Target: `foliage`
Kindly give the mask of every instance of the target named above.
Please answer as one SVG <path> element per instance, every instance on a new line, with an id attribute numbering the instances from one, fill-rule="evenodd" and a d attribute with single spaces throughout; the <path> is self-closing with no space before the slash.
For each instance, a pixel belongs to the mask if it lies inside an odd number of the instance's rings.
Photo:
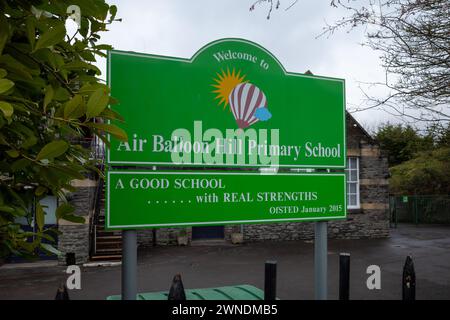
<path id="1" fill-rule="evenodd" d="M 437 135 L 436 143 L 437 147 L 446 147 L 450 148 L 450 122 L 449 124 L 448 122 L 447 127 L 441 127 L 443 126 L 438 127 L 437 132 L 438 132 Z"/>
<path id="2" fill-rule="evenodd" d="M 381 60 L 386 73 L 385 82 L 374 84 L 389 88 L 389 94 L 381 99 L 368 96 L 369 104 L 363 110 L 370 108 L 381 108 L 393 115 L 412 121 L 450 121 L 450 57 L 449 53 L 450 33 L 450 4 L 448 0 L 388 0 L 350 1 L 332 0 L 331 5 L 346 9 L 349 14 L 326 28 L 325 33 L 332 34 L 338 29 L 363 27 L 366 38 L 365 44 L 381 54 Z"/>
<path id="3" fill-rule="evenodd" d="M 57 218 L 80 222 L 85 220 L 73 214 L 74 208 L 65 202 L 66 193 L 74 190 L 70 182 L 75 179 L 83 179 L 88 171 L 95 170 L 95 162 L 91 160 L 90 151 L 80 143 L 85 136 L 96 135 L 104 141 L 107 132 L 123 140 L 127 139 L 126 134 L 118 127 L 101 123 L 108 119 L 121 119 L 106 106 L 115 101 L 109 95 L 109 88 L 99 80 L 100 70 L 93 64 L 99 56 L 105 58 L 105 50 L 111 49 L 110 45 L 99 44 L 100 32 L 107 31 L 107 25 L 114 21 L 117 9 L 101 0 L 76 0 L 22 1 L 0 0 L 0 199 L 0 257 L 11 254 L 33 255 L 39 250 L 56 253 L 52 246 L 42 243 L 43 238 L 52 242 L 52 231 L 44 228 L 44 209 L 38 201 L 51 193 L 63 201 L 56 211 Z M 77 5 L 81 10 L 81 28 L 71 38 L 66 34 L 65 23 L 69 16 L 73 17 L 74 11 L 66 9 L 71 5 Z M 34 219 L 38 230 L 33 233 L 24 231 L 16 222 L 18 218 Z"/>
<path id="4" fill-rule="evenodd" d="M 390 184 L 391 192 L 395 194 L 404 194 L 408 195 L 419 194 L 425 195 L 438 194 L 450 194 L 450 148 L 446 147 L 422 152 L 415 158 L 398 165 L 391 168 L 391 175 Z"/>
<path id="5" fill-rule="evenodd" d="M 367 84 L 371 88 L 380 86 L 387 90 L 388 94 L 382 98 L 371 96 L 365 92 L 368 103 L 352 111 L 362 111 L 373 108 L 384 110 L 390 114 L 409 122 L 424 121 L 431 122 L 450 121 L 450 57 L 449 53 L 450 33 L 450 1 L 443 0 L 330 0 L 330 5 L 348 12 L 345 16 L 324 28 L 322 35 L 331 35 L 342 29 L 349 31 L 353 29 L 361 28 L 365 35 L 365 40 L 363 44 L 380 53 L 381 61 L 386 74 L 384 82 Z M 270 19 L 272 11 L 280 8 L 282 4 L 287 4 L 286 10 L 297 4 L 302 4 L 297 0 L 257 0 L 250 7 L 250 11 L 254 10 L 256 6 L 266 6 L 268 11 L 267 19 Z"/>
<path id="6" fill-rule="evenodd" d="M 450 124 L 445 127 L 439 124 L 433 123 L 426 127 L 425 132 L 421 134 L 419 130 L 409 125 L 405 125 L 397 124 L 395 125 L 387 123 L 379 127 L 375 134 L 375 139 L 379 142 L 382 149 L 388 152 L 388 158 L 389 166 L 394 166 L 415 158 L 420 151 L 430 151 L 434 149 L 441 148 L 450 147 Z"/>
<path id="7" fill-rule="evenodd" d="M 388 151 L 388 158 L 391 176 L 390 181 L 391 192 L 400 195 L 407 194 L 411 195 L 416 194 L 426 195 L 439 194 L 450 194 L 450 145 L 449 141 L 450 133 L 450 124 L 446 127 L 436 124 L 429 125 L 421 135 L 419 130 L 409 126 L 386 124 L 378 128 L 376 138 L 379 142 L 382 149 Z"/>
<path id="8" fill-rule="evenodd" d="M 400 124 L 395 125 L 389 124 L 379 127 L 375 136 L 382 149 L 388 152 L 388 158 L 389 166 L 394 166 L 411 159 L 415 156 L 417 152 L 431 148 L 433 145 L 432 139 L 428 136 L 423 137 L 412 127 L 408 125 L 404 126 Z"/>

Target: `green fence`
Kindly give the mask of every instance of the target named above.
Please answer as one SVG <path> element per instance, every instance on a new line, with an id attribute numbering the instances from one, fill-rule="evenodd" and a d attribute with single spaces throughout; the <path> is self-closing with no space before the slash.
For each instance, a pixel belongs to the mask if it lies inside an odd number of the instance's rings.
<path id="1" fill-rule="evenodd" d="M 431 195 L 427 196 L 421 195 L 417 195 L 413 196 L 390 196 L 390 210 L 391 224 L 396 225 L 398 223 L 433 224 L 450 224 L 450 195 Z"/>

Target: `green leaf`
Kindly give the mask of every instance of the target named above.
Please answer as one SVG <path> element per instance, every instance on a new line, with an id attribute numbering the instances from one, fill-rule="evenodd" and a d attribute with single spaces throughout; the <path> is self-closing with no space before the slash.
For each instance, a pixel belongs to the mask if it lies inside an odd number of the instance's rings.
<path id="1" fill-rule="evenodd" d="M 55 213 L 56 217 L 58 220 L 64 216 L 69 214 L 75 211 L 75 208 L 69 204 L 67 203 L 63 203 L 57 208 Z"/>
<path id="2" fill-rule="evenodd" d="M 0 134 L 0 145 L 8 145 L 8 143 L 5 137 L 1 132 Z M 0 116 L 0 123 L 1 123 L 3 119 Z M 3 125 L 0 125 L 0 129 L 2 126 Z"/>
<path id="3" fill-rule="evenodd" d="M 32 130 L 25 125 L 20 122 L 16 121 L 11 125 L 11 128 L 16 134 L 21 136 L 22 140 L 17 142 L 22 145 L 20 146 L 22 149 L 26 149 L 36 144 L 38 140 L 33 130 Z M 17 105 L 14 105 L 15 109 L 17 109 Z"/>
<path id="4" fill-rule="evenodd" d="M 41 204 L 38 201 L 36 204 L 36 209 L 35 216 L 36 224 L 38 228 L 39 231 L 42 231 L 44 227 L 45 221 L 45 213 L 43 209 Z"/>
<path id="5" fill-rule="evenodd" d="M 65 153 L 69 147 L 68 143 L 66 141 L 62 140 L 58 140 L 49 143 L 43 147 L 39 153 L 36 158 L 37 160 L 48 159 L 52 159 L 61 155 Z"/>
<path id="6" fill-rule="evenodd" d="M 0 67 L 0 79 L 4 78 L 7 74 L 7 71 L 5 69 L 1 69 Z"/>
<path id="7" fill-rule="evenodd" d="M 63 166 L 59 165 L 61 166 L 56 166 L 52 167 L 57 173 L 60 176 L 67 176 L 71 180 L 75 179 L 79 179 L 81 180 L 85 178 L 85 177 L 79 170 L 75 170 L 70 167 L 73 165 L 69 166 Z"/>
<path id="8" fill-rule="evenodd" d="M 36 236 L 42 237 L 42 238 L 52 242 L 55 242 L 54 236 L 53 238 L 51 235 L 44 233 L 46 230 L 47 232 L 47 228 L 44 232 L 41 233 L 37 233 L 39 234 Z"/>
<path id="9" fill-rule="evenodd" d="M 87 35 L 89 31 L 89 21 L 86 17 L 82 16 L 81 19 L 81 25 L 79 31 L 81 35 L 85 38 Z"/>
<path id="10" fill-rule="evenodd" d="M 103 135 L 98 131 L 95 132 L 95 133 L 100 140 L 104 143 L 107 148 L 110 148 L 111 147 L 110 142 L 107 137 Z"/>
<path id="11" fill-rule="evenodd" d="M 0 205 L 0 211 L 1 211 L 5 212 L 10 213 L 14 212 L 14 208 L 13 208 L 9 206 L 2 205 L 1 207 Z"/>
<path id="12" fill-rule="evenodd" d="M 57 52 L 53 51 L 49 49 L 40 49 L 40 50 L 34 53 L 33 56 L 35 58 L 42 61 L 42 62 L 46 62 L 54 71 L 57 71 L 63 64 L 64 66 L 64 60 L 62 56 Z"/>
<path id="13" fill-rule="evenodd" d="M 32 71 L 27 67 L 23 64 L 8 54 L 3 54 L 5 55 L 0 56 L 0 62 L 3 66 L 9 73 L 13 73 L 17 77 L 27 80 L 33 80 L 33 78 L 31 74 Z"/>
<path id="14" fill-rule="evenodd" d="M 51 28 L 40 36 L 33 51 L 33 52 L 38 50 L 42 48 L 44 48 L 52 46 L 64 40 L 64 36 L 66 35 L 66 30 L 64 24 L 61 23 Z"/>
<path id="15" fill-rule="evenodd" d="M 117 7 L 115 5 L 111 5 L 109 8 L 110 17 L 109 21 L 111 22 L 115 19 L 117 12 Z"/>
<path id="16" fill-rule="evenodd" d="M 12 158 L 17 158 L 19 156 L 19 152 L 17 150 L 11 149 L 13 150 L 9 150 L 5 152 Z"/>
<path id="17" fill-rule="evenodd" d="M 84 50 L 79 53 L 82 58 L 87 61 L 96 62 L 95 56 L 94 55 L 91 51 L 85 50 Z"/>
<path id="18" fill-rule="evenodd" d="M 22 159 L 16 160 L 13 164 L 12 162 L 11 168 L 13 172 L 16 172 L 21 170 L 28 166 L 31 162 L 30 160 L 24 158 L 20 158 Z"/>
<path id="19" fill-rule="evenodd" d="M 99 115 L 106 107 L 108 103 L 109 99 L 109 95 L 107 90 L 104 88 L 99 88 L 92 93 L 89 99 L 87 104 L 87 108 L 86 117 L 89 118 L 95 117 Z"/>
<path id="20" fill-rule="evenodd" d="M 0 109 L 3 113 L 5 117 L 5 118 L 9 118 L 13 115 L 14 109 L 10 103 L 4 101 L 0 101 Z"/>
<path id="21" fill-rule="evenodd" d="M 69 70 L 93 70 L 97 73 L 95 74 L 99 74 L 102 72 L 97 67 L 91 64 L 78 60 L 65 64 L 63 67 L 64 69 Z"/>
<path id="22" fill-rule="evenodd" d="M 78 95 L 75 95 L 72 99 L 67 102 L 64 107 L 64 118 L 67 119 L 76 119 L 80 117 L 85 114 L 86 111 L 84 107 L 82 96 Z"/>
<path id="23" fill-rule="evenodd" d="M 19 217 L 23 217 L 27 215 L 27 212 L 23 209 L 19 207 L 15 207 L 14 213 L 13 211 L 14 216 Z"/>
<path id="24" fill-rule="evenodd" d="M 47 188 L 42 186 L 38 186 L 35 191 L 35 195 L 37 196 L 41 196 L 42 195 L 46 192 L 47 192 L 48 189 Z"/>
<path id="25" fill-rule="evenodd" d="M 105 108 L 105 110 L 99 115 L 103 118 L 114 120 L 118 120 L 122 122 L 124 121 L 124 119 L 120 114 L 113 110 L 109 108 Z"/>
<path id="26" fill-rule="evenodd" d="M 111 50 L 114 48 L 110 45 L 102 44 L 100 45 L 96 45 L 95 48 L 97 50 Z"/>
<path id="27" fill-rule="evenodd" d="M 0 79 L 0 94 L 5 92 L 12 88 L 14 86 L 14 82 L 8 79 Z"/>
<path id="28" fill-rule="evenodd" d="M 109 104 L 111 105 L 115 105 L 119 103 L 119 101 L 115 98 L 111 96 L 110 95 L 110 99 Z"/>
<path id="29" fill-rule="evenodd" d="M 83 217 L 72 214 L 75 210 L 75 208 L 69 204 L 68 203 L 64 203 L 58 207 L 56 211 L 56 217 L 58 220 L 61 219 L 76 223 L 83 223 L 86 221 Z"/>
<path id="30" fill-rule="evenodd" d="M 50 244 L 46 243 L 40 243 L 40 247 L 46 251 L 47 251 L 54 254 L 59 256 L 62 255 L 62 252 L 58 250 Z"/>
<path id="31" fill-rule="evenodd" d="M 32 49 L 33 49 L 36 40 L 35 23 L 35 19 L 33 16 L 29 16 L 26 21 L 26 29 L 28 40 L 30 44 Z"/>
<path id="32" fill-rule="evenodd" d="M 83 217 L 70 214 L 68 214 L 61 217 L 61 218 L 68 221 L 75 223 L 77 223 L 81 224 L 85 223 L 85 218 Z"/>
<path id="33" fill-rule="evenodd" d="M 50 85 L 48 85 L 45 90 L 44 103 L 44 110 L 45 112 L 48 105 L 52 100 L 54 96 L 54 91 L 52 86 Z"/>
<path id="34" fill-rule="evenodd" d="M 111 124 L 91 123 L 90 122 L 89 126 L 99 129 L 107 133 L 112 135 L 118 139 L 122 141 L 128 141 L 128 137 L 126 132 L 122 129 L 116 126 Z"/>
<path id="35" fill-rule="evenodd" d="M 69 99 L 70 99 L 70 94 L 67 89 L 60 87 L 58 87 L 55 91 L 54 96 L 54 100 L 59 101 L 65 101 Z"/>
<path id="36" fill-rule="evenodd" d="M 11 188 L 9 189 L 8 190 L 9 193 L 22 208 L 27 209 L 27 207 L 24 201 L 19 194 L 18 194 Z M 25 194 L 21 194 L 23 198 L 24 195 Z"/>
<path id="37" fill-rule="evenodd" d="M 24 140 L 20 148 L 27 149 L 32 146 L 35 145 L 38 141 L 37 137 L 34 135 L 30 135 Z"/>
<path id="38" fill-rule="evenodd" d="M 80 88 L 79 93 L 82 94 L 91 94 L 95 91 L 100 88 L 104 89 L 107 92 L 109 92 L 109 88 L 107 85 L 100 83 L 93 83 L 87 82 Z"/>

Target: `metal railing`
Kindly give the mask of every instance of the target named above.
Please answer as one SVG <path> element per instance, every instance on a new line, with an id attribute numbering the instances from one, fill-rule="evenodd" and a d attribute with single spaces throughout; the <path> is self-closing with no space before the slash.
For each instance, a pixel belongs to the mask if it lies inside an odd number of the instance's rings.
<path id="1" fill-rule="evenodd" d="M 90 245 L 89 249 L 90 257 L 91 257 L 95 254 L 96 244 L 96 227 L 99 218 L 101 206 L 101 197 L 103 190 L 104 184 L 104 180 L 101 175 L 97 175 L 97 185 L 94 192 L 92 204 L 91 209 L 92 214 L 90 216 L 90 230 L 89 234 L 90 238 L 89 245 Z M 104 172 L 105 161 L 105 145 L 96 135 L 91 141 L 90 149 L 91 151 L 91 159 L 96 161 L 97 167 L 100 172 Z"/>
<path id="2" fill-rule="evenodd" d="M 391 225 L 395 226 L 399 223 L 430 224 L 450 224 L 450 195 L 406 195 L 402 196 L 390 196 L 390 211 Z"/>

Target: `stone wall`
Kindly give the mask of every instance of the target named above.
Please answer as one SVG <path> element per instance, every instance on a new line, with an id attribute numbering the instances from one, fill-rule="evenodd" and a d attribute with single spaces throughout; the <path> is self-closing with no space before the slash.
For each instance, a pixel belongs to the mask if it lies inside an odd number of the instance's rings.
<path id="1" fill-rule="evenodd" d="M 155 229 L 156 235 L 156 245 L 177 245 L 177 238 L 181 231 L 184 229 L 189 240 L 190 241 L 192 237 L 192 228 L 173 228 Z M 137 242 L 140 247 L 148 247 L 153 246 L 153 232 L 152 228 L 147 230 L 138 230 L 137 235 Z"/>
<path id="2" fill-rule="evenodd" d="M 379 217 L 379 211 L 374 211 L 361 214 L 348 214 L 347 220 L 331 221 L 328 222 L 328 238 L 333 239 L 354 239 L 381 238 L 389 236 L 389 221 Z M 244 241 L 263 241 L 267 240 L 276 241 L 303 240 L 310 240 L 314 238 L 314 223 L 310 222 L 294 223 L 277 223 L 261 225 L 245 225 L 244 230 Z"/>
<path id="3" fill-rule="evenodd" d="M 76 261 L 77 264 L 81 264 L 87 262 L 89 259 L 89 223 L 81 224 L 76 224 L 68 225 L 59 223 L 58 229 L 62 232 L 58 240 L 58 249 L 63 253 L 58 259 L 60 264 L 66 264 L 66 253 L 75 253 Z"/>
<path id="4" fill-rule="evenodd" d="M 68 198 L 69 203 L 75 208 L 74 214 L 85 218 L 85 222 L 82 224 L 78 224 L 63 220 L 59 220 L 58 228 L 62 233 L 58 238 L 58 249 L 63 253 L 59 258 L 59 264 L 66 264 L 66 253 L 75 253 L 76 261 L 78 265 L 89 261 L 89 243 L 90 239 L 89 226 L 89 215 L 91 211 L 95 189 L 96 183 L 97 182 L 87 179 L 82 181 L 76 181 L 72 184 L 77 187 L 77 191 L 69 195 Z"/>
<path id="5" fill-rule="evenodd" d="M 139 247 L 149 247 L 153 245 L 153 230 L 149 229 L 145 230 L 137 230 L 137 243 Z"/>
<path id="6" fill-rule="evenodd" d="M 171 228 L 155 229 L 156 233 L 156 245 L 177 245 L 177 237 L 180 233 L 182 229 L 184 229 L 188 238 L 190 243 L 192 240 L 192 227 L 185 228 Z M 137 241 L 140 248 L 153 246 L 153 230 L 150 229 L 146 230 L 137 230 Z M 238 225 L 228 225 L 224 227 L 224 240 L 231 241 L 231 233 L 239 233 L 242 227 Z"/>

